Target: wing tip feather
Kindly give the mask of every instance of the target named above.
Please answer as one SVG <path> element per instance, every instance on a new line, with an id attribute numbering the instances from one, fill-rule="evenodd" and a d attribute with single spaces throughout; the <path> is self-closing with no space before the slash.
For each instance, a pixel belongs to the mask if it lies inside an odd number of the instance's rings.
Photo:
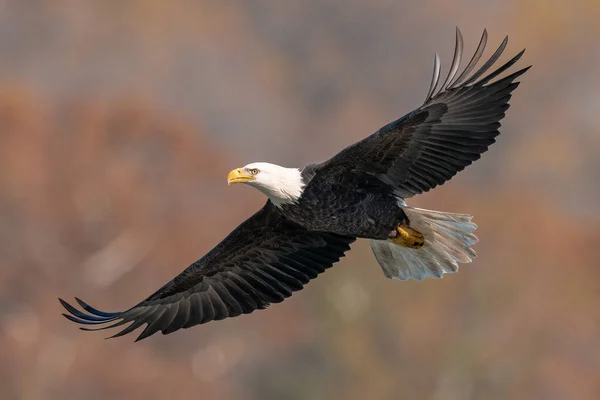
<path id="1" fill-rule="evenodd" d="M 480 60 L 487 44 L 488 32 L 484 29 L 478 45 L 471 59 L 465 68 L 459 74 L 463 45 L 463 38 L 459 27 L 457 25 L 454 56 L 446 78 L 443 84 L 439 86 L 439 77 L 441 69 L 441 64 L 439 56 L 436 52 L 434 62 L 434 70 L 429 89 L 424 104 L 426 104 L 441 94 L 446 93 L 451 90 L 463 87 L 468 87 L 476 85 L 486 85 L 491 80 L 509 68 L 519 60 L 524 54 L 526 49 L 523 49 L 518 53 L 509 61 L 485 76 L 484 75 L 493 67 L 504 52 L 508 43 L 509 36 L 507 34 L 498 47 L 490 57 L 476 72 L 471 73 Z M 523 69 L 527 70 L 532 66 L 529 66 Z"/>
<path id="2" fill-rule="evenodd" d="M 432 77 L 429 89 L 425 99 L 424 104 L 430 101 L 436 89 L 439 82 L 439 78 L 441 70 L 441 64 L 439 55 L 436 51 L 434 58 L 434 68 Z"/>

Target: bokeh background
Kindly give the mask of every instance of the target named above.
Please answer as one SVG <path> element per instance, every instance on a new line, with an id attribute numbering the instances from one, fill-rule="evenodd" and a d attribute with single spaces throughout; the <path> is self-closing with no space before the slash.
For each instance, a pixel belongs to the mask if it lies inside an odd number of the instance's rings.
<path id="1" fill-rule="evenodd" d="M 600 3 L 594 0 L 426 1 L 371 0 L 238 1 L 16 1 L 0 1 L 0 399 L 588 399 L 600 397 L 600 49 Z M 497 144 L 476 164 L 439 189 L 410 201 L 411 205 L 476 215 L 479 259 L 440 281 L 404 282 L 385 280 L 366 242 L 357 242 L 344 260 L 287 301 L 260 312 L 134 343 L 134 335 L 105 342 L 103 333 L 84 333 L 62 317 L 56 297 L 80 296 L 102 310 L 119 311 L 139 302 L 208 250 L 265 202 L 259 191 L 224 183 L 228 170 L 258 160 L 293 166 L 324 159 L 419 105 L 428 89 L 434 52 L 438 51 L 447 67 L 453 51 L 455 26 L 462 27 L 467 54 L 473 53 L 483 29 L 488 28 L 490 49 L 510 35 L 506 58 L 527 47 L 521 66 L 534 63 L 514 97 Z"/>

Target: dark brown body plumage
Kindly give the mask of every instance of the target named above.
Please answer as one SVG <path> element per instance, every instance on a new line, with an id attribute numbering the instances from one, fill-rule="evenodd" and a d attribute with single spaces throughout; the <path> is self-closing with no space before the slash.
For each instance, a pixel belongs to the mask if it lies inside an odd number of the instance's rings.
<path id="1" fill-rule="evenodd" d="M 350 172 L 342 165 L 314 164 L 306 167 L 316 172 L 308 182 L 298 203 L 282 206 L 282 211 L 287 218 L 310 230 L 332 232 L 339 234 L 363 238 L 378 239 L 387 239 L 390 233 L 398 225 L 406 220 L 406 215 L 398 204 L 398 199 L 394 194 L 393 188 L 375 176 L 367 174 Z"/>

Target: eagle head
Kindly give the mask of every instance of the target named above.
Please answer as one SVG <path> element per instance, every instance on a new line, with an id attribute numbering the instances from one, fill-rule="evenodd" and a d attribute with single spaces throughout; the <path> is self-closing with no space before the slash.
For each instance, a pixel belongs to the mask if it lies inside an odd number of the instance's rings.
<path id="1" fill-rule="evenodd" d="M 288 168 L 269 163 L 261 162 L 256 162 L 233 170 L 229 173 L 227 178 L 228 184 L 237 183 L 244 183 L 255 187 L 262 192 L 277 206 L 285 204 L 294 203 L 301 197 L 305 184 L 299 169 L 295 168 Z"/>

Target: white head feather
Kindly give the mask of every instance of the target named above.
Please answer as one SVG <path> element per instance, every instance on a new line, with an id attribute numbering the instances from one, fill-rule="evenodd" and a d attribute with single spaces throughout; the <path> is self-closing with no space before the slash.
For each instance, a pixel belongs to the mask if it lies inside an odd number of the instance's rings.
<path id="1" fill-rule="evenodd" d="M 302 178 L 300 170 L 296 168 L 288 168 L 269 163 L 261 162 L 256 162 L 246 165 L 243 169 L 245 173 L 256 172 L 253 176 L 256 179 L 243 182 L 255 187 L 266 195 L 274 205 L 279 206 L 286 204 L 295 203 L 301 196 L 305 185 Z"/>

